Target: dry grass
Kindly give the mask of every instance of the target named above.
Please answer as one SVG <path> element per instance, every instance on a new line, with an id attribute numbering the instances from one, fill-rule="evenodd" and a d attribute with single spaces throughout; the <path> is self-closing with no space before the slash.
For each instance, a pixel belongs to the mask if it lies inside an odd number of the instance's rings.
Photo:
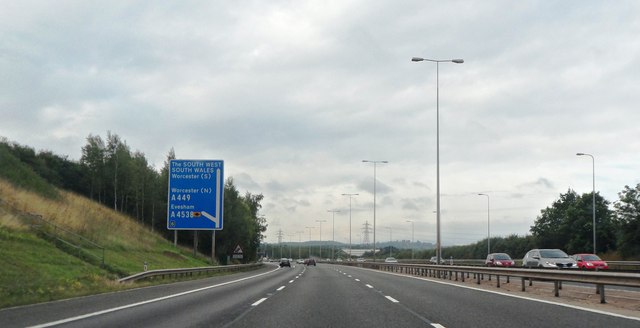
<path id="1" fill-rule="evenodd" d="M 83 236 L 100 244 L 115 247 L 151 248 L 157 243 L 157 238 L 146 231 L 144 227 L 126 216 L 78 195 L 61 190 L 62 200 L 52 200 L 38 195 L 34 193 L 17 188 L 4 180 L 0 180 L 0 198 L 10 207 L 19 211 L 40 215 L 46 220 L 69 229 Z M 17 217 L 5 212 L 0 218 L 0 224 L 8 227 L 17 228 L 25 226 Z"/>

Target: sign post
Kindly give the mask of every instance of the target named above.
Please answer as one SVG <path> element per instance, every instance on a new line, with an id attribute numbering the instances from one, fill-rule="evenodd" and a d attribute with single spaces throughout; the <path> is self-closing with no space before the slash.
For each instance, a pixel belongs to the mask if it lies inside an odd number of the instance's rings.
<path id="1" fill-rule="evenodd" d="M 224 162 L 220 160 L 175 160 L 170 160 L 169 169 L 167 229 L 172 230 L 223 230 L 223 200 L 224 182 L 223 178 Z"/>

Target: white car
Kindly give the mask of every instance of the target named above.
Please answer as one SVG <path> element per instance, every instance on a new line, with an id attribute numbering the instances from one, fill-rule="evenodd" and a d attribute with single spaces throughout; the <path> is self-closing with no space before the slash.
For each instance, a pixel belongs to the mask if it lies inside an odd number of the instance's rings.
<path id="1" fill-rule="evenodd" d="M 437 264 L 437 258 L 438 257 L 434 256 L 430 258 L 430 263 Z M 446 263 L 444 259 L 442 257 L 440 260 L 440 264 L 444 264 Z"/>
<path id="2" fill-rule="evenodd" d="M 398 263 L 397 259 L 393 257 L 388 257 L 385 259 L 385 263 Z"/>

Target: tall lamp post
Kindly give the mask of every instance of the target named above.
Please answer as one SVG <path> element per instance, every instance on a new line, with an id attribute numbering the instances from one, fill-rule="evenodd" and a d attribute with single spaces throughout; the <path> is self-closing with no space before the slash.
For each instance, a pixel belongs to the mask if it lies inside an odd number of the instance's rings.
<path id="1" fill-rule="evenodd" d="M 429 59 L 418 57 L 413 57 L 412 60 L 414 62 L 419 62 L 423 61 L 434 62 L 436 63 L 437 73 L 437 105 L 436 109 L 437 117 L 436 121 L 437 125 L 437 191 L 437 258 L 437 263 L 440 263 L 441 259 L 441 238 L 440 219 L 441 215 L 440 204 L 440 171 L 439 148 L 439 63 L 444 62 L 450 62 L 458 64 L 464 63 L 464 59 L 457 59 L 439 60 Z"/>
<path id="2" fill-rule="evenodd" d="M 303 231 L 297 231 L 296 233 L 300 234 L 299 235 L 299 246 L 298 259 L 301 259 L 301 238 Z"/>
<path id="3" fill-rule="evenodd" d="M 392 228 L 390 225 L 389 227 L 385 227 L 389 229 L 390 236 L 389 243 L 389 257 L 393 256 L 392 255 Z"/>
<path id="4" fill-rule="evenodd" d="M 308 258 L 311 258 L 311 230 L 315 228 L 316 227 L 309 226 L 304 227 L 308 229 L 309 229 L 309 239 L 308 254 Z"/>
<path id="5" fill-rule="evenodd" d="M 335 213 L 340 212 L 339 210 L 329 210 L 327 211 L 332 213 L 333 226 L 332 231 L 332 255 L 331 259 L 334 260 L 335 260 Z"/>
<path id="6" fill-rule="evenodd" d="M 478 195 L 485 196 L 487 197 L 487 221 L 488 247 L 488 254 L 490 254 L 491 253 L 490 248 L 490 196 L 487 194 L 482 193 L 478 193 Z"/>
<path id="7" fill-rule="evenodd" d="M 413 261 L 414 257 L 414 244 L 413 246 L 414 240 L 414 221 L 412 220 L 406 220 L 406 222 L 411 223 L 412 231 L 411 246 L 412 256 L 411 258 Z"/>
<path id="8" fill-rule="evenodd" d="M 350 197 L 349 198 L 349 260 L 351 260 L 352 256 L 351 250 L 352 248 L 352 244 L 351 237 L 352 239 L 351 232 L 352 223 L 351 225 L 352 204 L 352 198 L 353 196 L 357 196 L 360 194 L 356 193 L 344 193 L 341 195 Z"/>
<path id="9" fill-rule="evenodd" d="M 326 222 L 326 220 L 315 220 L 320 224 L 319 229 L 320 244 L 320 248 L 319 255 L 321 260 L 322 258 L 322 252 L 321 254 L 322 248 L 322 237 L 321 233 L 322 229 L 322 222 Z"/>
<path id="10" fill-rule="evenodd" d="M 376 259 L 376 251 L 375 253 L 376 247 L 376 170 L 377 164 L 385 164 L 389 162 L 387 161 L 369 160 L 362 160 L 363 163 L 373 163 L 374 169 L 374 202 L 373 221 L 374 219 L 373 226 L 373 260 L 375 263 Z"/>
<path id="11" fill-rule="evenodd" d="M 591 157 L 592 161 L 592 173 L 593 171 L 592 180 L 592 188 L 593 186 L 592 195 L 592 217 L 593 223 L 592 221 L 593 227 L 593 254 L 596 254 L 596 218 L 595 195 L 595 159 L 593 155 L 592 154 L 582 153 L 578 153 L 575 155 L 580 156 L 587 156 Z"/>

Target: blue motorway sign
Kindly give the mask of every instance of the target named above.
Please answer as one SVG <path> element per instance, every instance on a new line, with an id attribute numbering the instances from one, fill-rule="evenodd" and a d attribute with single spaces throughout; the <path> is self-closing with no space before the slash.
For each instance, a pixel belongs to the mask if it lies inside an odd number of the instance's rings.
<path id="1" fill-rule="evenodd" d="M 170 160 L 169 170 L 167 228 L 171 230 L 223 230 L 223 193 L 224 189 L 223 172 L 224 162 L 220 160 L 175 160 Z"/>

